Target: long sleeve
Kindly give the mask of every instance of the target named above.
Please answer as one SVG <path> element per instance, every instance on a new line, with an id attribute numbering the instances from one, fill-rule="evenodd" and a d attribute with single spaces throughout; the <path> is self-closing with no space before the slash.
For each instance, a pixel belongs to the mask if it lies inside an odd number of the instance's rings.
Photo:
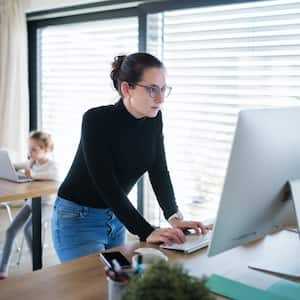
<path id="1" fill-rule="evenodd" d="M 59 170 L 56 162 L 49 160 L 48 163 L 42 165 L 38 165 L 34 164 L 32 167 L 31 175 L 34 180 L 59 180 Z"/>
<path id="2" fill-rule="evenodd" d="M 166 158 L 165 153 L 164 142 L 162 132 L 157 143 L 156 158 L 148 172 L 151 184 L 160 206 L 162 208 L 165 218 L 168 219 L 172 215 L 177 212 L 178 208 L 175 198 L 174 192 L 169 173 L 167 166 Z"/>
<path id="3" fill-rule="evenodd" d="M 109 131 L 105 123 L 99 125 L 99 118 L 102 117 L 91 112 L 86 112 L 83 118 L 81 140 L 81 144 L 84 158 L 90 178 L 100 197 L 105 202 L 107 206 L 111 208 L 119 219 L 127 228 L 131 232 L 138 235 L 143 241 L 155 229 L 141 216 L 131 203 L 126 194 L 121 187 L 116 176 L 114 162 L 110 145 Z M 99 142 L 99 137 L 101 137 L 101 142 Z"/>
<path id="4" fill-rule="evenodd" d="M 31 167 L 30 166 L 30 162 L 28 161 L 25 162 L 15 163 L 14 166 L 16 170 L 21 170 L 27 168 Z"/>

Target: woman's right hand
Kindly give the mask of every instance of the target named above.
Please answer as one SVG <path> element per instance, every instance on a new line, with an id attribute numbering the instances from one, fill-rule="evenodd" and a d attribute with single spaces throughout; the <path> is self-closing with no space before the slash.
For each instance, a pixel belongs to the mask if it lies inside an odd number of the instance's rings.
<path id="1" fill-rule="evenodd" d="M 147 236 L 146 242 L 153 243 L 160 243 L 162 242 L 168 245 L 175 243 L 181 244 L 181 243 L 185 242 L 185 236 L 181 229 L 174 228 L 162 228 L 154 230 L 148 237 Z"/>

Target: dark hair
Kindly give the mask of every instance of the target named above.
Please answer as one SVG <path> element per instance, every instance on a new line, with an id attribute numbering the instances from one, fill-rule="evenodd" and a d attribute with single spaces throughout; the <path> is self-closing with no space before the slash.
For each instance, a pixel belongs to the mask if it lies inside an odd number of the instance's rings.
<path id="1" fill-rule="evenodd" d="M 54 148 L 54 144 L 51 135 L 45 132 L 39 131 L 34 131 L 30 133 L 30 139 L 34 139 L 39 145 L 42 149 L 46 149 L 51 152 L 52 152 Z"/>
<path id="2" fill-rule="evenodd" d="M 133 86 L 141 80 L 145 69 L 154 67 L 159 68 L 164 68 L 163 63 L 158 59 L 152 55 L 147 53 L 138 52 L 127 56 L 125 55 L 116 56 L 112 64 L 112 69 L 110 75 L 113 82 L 114 87 L 119 93 L 122 97 L 120 86 L 122 81 L 125 81 L 129 83 Z"/>

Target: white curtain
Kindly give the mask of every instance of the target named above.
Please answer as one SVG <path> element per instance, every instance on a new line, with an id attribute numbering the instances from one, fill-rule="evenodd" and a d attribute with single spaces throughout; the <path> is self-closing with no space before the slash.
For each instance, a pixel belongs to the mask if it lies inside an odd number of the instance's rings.
<path id="1" fill-rule="evenodd" d="M 0 0 L 0 148 L 4 148 L 8 149 L 13 160 L 24 160 L 27 149 L 27 140 L 29 128 L 29 102 L 28 83 L 27 48 L 27 34 L 25 10 L 22 0 Z"/>

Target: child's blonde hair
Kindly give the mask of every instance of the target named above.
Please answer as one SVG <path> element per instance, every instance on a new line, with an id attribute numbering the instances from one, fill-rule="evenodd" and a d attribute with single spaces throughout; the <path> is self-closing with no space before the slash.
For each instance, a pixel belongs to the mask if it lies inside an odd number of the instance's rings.
<path id="1" fill-rule="evenodd" d="M 45 132 L 41 131 L 34 131 L 30 133 L 30 137 L 28 138 L 35 140 L 43 150 L 44 148 L 50 152 L 52 152 L 54 148 L 54 144 L 51 135 Z"/>

